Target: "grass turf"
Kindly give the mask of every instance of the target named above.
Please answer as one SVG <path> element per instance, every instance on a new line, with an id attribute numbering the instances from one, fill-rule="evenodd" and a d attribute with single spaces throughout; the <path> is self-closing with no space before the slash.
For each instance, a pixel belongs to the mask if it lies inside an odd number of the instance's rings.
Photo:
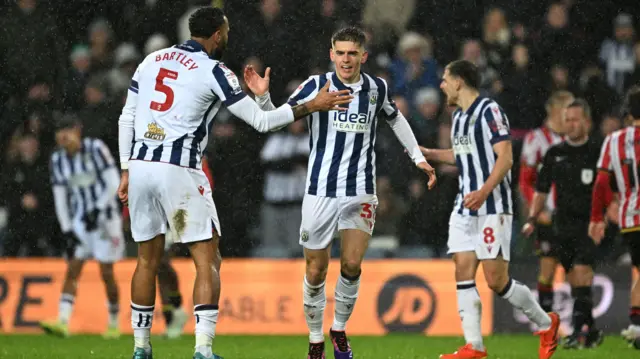
<path id="1" fill-rule="evenodd" d="M 105 340 L 98 336 L 74 336 L 64 339 L 40 335 L 0 335 L 0 358 L 25 359 L 43 358 L 52 359 L 73 359 L 77 358 L 106 359 L 131 358 L 133 341 L 129 335 L 116 340 Z M 350 338 L 355 358 L 396 359 L 402 358 L 413 359 L 437 359 L 439 354 L 455 350 L 462 342 L 462 338 L 434 337 L 427 337 L 415 335 L 390 335 L 383 337 L 356 337 Z M 305 337 L 267 336 L 219 336 L 215 342 L 215 352 L 227 359 L 259 359 L 263 358 L 286 359 L 306 359 L 307 341 Z M 502 359 L 537 359 L 537 337 L 520 335 L 496 335 L 486 338 L 485 342 L 489 353 L 489 358 Z M 596 349 L 586 350 L 564 350 L 559 347 L 553 359 L 627 358 L 637 357 L 640 353 L 630 347 L 618 336 L 606 337 L 603 346 Z M 154 359 L 192 358 L 194 340 L 192 336 L 185 336 L 180 339 L 170 340 L 159 337 L 153 337 Z M 334 358 L 330 345 L 326 347 L 327 358 Z"/>

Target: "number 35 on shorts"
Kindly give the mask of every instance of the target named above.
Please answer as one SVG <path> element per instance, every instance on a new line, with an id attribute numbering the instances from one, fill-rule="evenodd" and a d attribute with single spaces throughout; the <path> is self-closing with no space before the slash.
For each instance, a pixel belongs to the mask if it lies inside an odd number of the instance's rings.
<path id="1" fill-rule="evenodd" d="M 361 208 L 360 217 L 362 218 L 367 222 L 369 226 L 369 230 L 372 231 L 375 223 L 376 211 L 377 206 L 376 204 L 368 203 L 361 203 Z"/>

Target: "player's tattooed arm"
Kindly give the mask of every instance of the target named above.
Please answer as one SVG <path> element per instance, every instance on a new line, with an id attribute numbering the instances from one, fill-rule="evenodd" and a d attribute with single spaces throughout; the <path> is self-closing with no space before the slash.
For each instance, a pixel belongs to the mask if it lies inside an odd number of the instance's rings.
<path id="1" fill-rule="evenodd" d="M 310 109 L 309 103 L 305 103 L 303 104 L 297 105 L 293 107 L 292 108 L 293 113 L 294 115 L 294 119 L 297 120 L 305 117 L 314 112 L 316 112 Z"/>
<path id="2" fill-rule="evenodd" d="M 340 106 L 350 103 L 354 97 L 351 95 L 349 90 L 345 90 L 330 92 L 328 90 L 330 86 L 330 81 L 327 81 L 325 85 L 320 89 L 315 97 L 309 101 L 292 107 L 295 120 L 305 117 L 314 112 L 335 110 L 340 111 L 346 111 L 348 108 Z"/>

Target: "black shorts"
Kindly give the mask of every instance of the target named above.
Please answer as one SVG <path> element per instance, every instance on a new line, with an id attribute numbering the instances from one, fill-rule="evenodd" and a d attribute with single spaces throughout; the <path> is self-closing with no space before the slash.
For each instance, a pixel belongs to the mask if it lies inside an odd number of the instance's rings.
<path id="1" fill-rule="evenodd" d="M 627 245 L 629 249 L 629 252 L 631 256 L 633 266 L 640 267 L 640 231 L 635 231 L 633 232 L 623 233 L 622 236 Z"/>
<path id="2" fill-rule="evenodd" d="M 588 235 L 588 225 L 585 225 L 584 228 L 563 228 L 559 227 L 555 229 L 555 236 L 556 244 L 553 248 L 552 252 L 553 256 L 558 260 L 565 270 L 565 272 L 569 272 L 574 265 L 586 265 L 594 267 L 596 262 L 597 247 L 593 241 Z"/>
<path id="3" fill-rule="evenodd" d="M 554 248 L 557 244 L 555 238 L 555 234 L 553 230 L 552 226 L 542 225 L 537 225 L 535 231 L 535 251 L 537 256 L 542 257 L 555 257 Z"/>

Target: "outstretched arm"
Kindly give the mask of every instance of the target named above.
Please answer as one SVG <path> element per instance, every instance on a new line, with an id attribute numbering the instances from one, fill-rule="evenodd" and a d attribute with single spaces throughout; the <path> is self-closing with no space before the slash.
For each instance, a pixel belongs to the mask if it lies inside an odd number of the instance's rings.
<path id="1" fill-rule="evenodd" d="M 421 151 L 414 134 L 406 118 L 398 110 L 396 117 L 386 122 L 388 122 L 397 138 L 402 144 L 412 160 L 416 165 L 419 168 L 429 176 L 428 188 L 430 189 L 434 187 L 436 182 L 436 176 L 435 171 L 431 165 L 427 161 Z"/>
<path id="2" fill-rule="evenodd" d="M 259 107 L 264 111 L 271 111 L 276 109 L 276 106 L 272 103 L 269 92 L 270 76 L 270 67 L 266 68 L 264 77 L 259 76 L 252 65 L 247 65 L 244 70 L 244 81 L 248 87 L 255 96 L 255 100 Z"/>
<path id="3" fill-rule="evenodd" d="M 217 65 L 212 71 L 215 80 L 212 85 L 212 90 L 224 103 L 232 114 L 246 122 L 260 132 L 274 131 L 282 128 L 296 120 L 305 117 L 313 112 L 335 110 L 344 110 L 340 105 L 348 104 L 353 97 L 348 90 L 333 92 L 328 92 L 330 81 L 325 84 L 309 102 L 298 104 L 285 104 L 272 111 L 264 111 L 252 100 L 248 98 L 241 88 L 237 79 L 232 71 L 223 66 Z"/>
<path id="4" fill-rule="evenodd" d="M 420 146 L 420 149 L 425 158 L 429 161 L 439 162 L 444 163 L 451 165 L 456 165 L 456 162 L 454 154 L 453 149 L 431 149 Z"/>

